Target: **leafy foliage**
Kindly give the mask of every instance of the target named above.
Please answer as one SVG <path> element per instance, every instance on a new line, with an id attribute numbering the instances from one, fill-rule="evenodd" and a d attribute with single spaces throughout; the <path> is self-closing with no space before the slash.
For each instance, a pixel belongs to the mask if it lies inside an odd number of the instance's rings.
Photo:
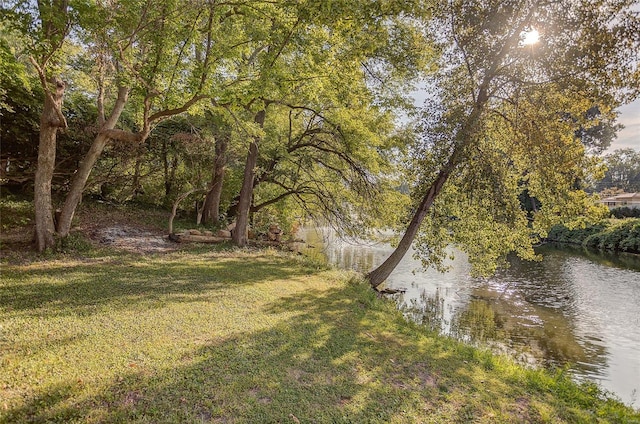
<path id="1" fill-rule="evenodd" d="M 611 216 L 618 219 L 627 218 L 640 218 L 640 208 L 622 207 L 618 207 L 620 208 L 615 208 L 611 210 Z"/>
<path id="2" fill-rule="evenodd" d="M 634 33 L 639 21 L 626 2 L 606 2 L 603 14 L 595 13 L 592 5 L 585 2 L 572 3 L 569 12 L 561 3 L 539 7 L 539 2 L 513 2 L 473 1 L 440 4 L 429 27 L 442 52 L 440 68 L 428 81 L 429 92 L 421 129 L 423 137 L 412 154 L 409 176 L 416 204 L 422 200 L 411 224 L 425 213 L 418 239 L 418 253 L 427 265 L 440 266 L 448 245 L 453 244 L 468 252 L 476 273 L 490 273 L 504 263 L 505 256 L 510 250 L 527 259 L 535 258 L 532 248 L 554 224 L 579 220 L 589 222 L 604 217 L 608 211 L 584 191 L 588 183 L 602 177 L 603 170 L 597 159 L 586 155 L 587 149 L 598 150 L 596 137 L 606 144 L 605 128 L 615 117 L 614 108 L 629 95 L 637 95 L 637 86 L 628 83 L 637 77 L 637 38 Z M 525 32 L 534 28 L 544 35 L 538 44 L 526 47 L 522 42 Z M 517 198 L 523 193 L 536 201 L 528 212 Z M 620 64 L 620 74 L 608 74 L 605 63 Z M 384 265 L 371 273 L 379 285 Z"/>
<path id="3" fill-rule="evenodd" d="M 564 243 L 579 244 L 586 247 L 604 250 L 608 250 L 635 253 L 640 253 L 640 219 L 625 219 L 616 221 L 604 221 L 596 225 L 583 228 L 569 229 L 563 226 L 556 226 L 549 233 L 547 240 Z"/>
<path id="4" fill-rule="evenodd" d="M 434 4 L 418 1 L 193 2 L 189 0 L 97 2 L 76 1 L 6 2 L 2 31 L 2 111 L 19 110 L 20 118 L 10 122 L 10 142 L 20 154 L 33 149 L 36 133 L 35 72 L 24 63 L 24 51 L 68 80 L 63 111 L 70 127 L 59 135 L 58 159 L 53 188 L 60 194 L 71 193 L 63 205 L 64 222 L 69 225 L 82 190 L 121 200 L 135 199 L 166 206 L 184 189 L 207 186 L 213 162 L 217 115 L 230 138 L 230 152 L 220 208 L 232 215 L 244 177 L 242 161 L 253 143 L 258 161 L 251 167 L 250 210 L 263 223 L 274 220 L 288 224 L 305 215 L 327 220 L 347 234 L 364 235 L 370 228 L 401 227 L 414 205 L 453 156 L 451 176 L 424 227 L 419 250 L 437 265 L 448 242 L 465 246 L 480 269 L 490 273 L 510 249 L 531 259 L 531 244 L 543 236 L 550 225 L 583 215 L 597 218 L 602 212 L 582 189 L 603 173 L 596 160 L 585 155 L 605 148 L 615 131 L 615 106 L 637 95 L 637 20 L 627 0 L 604 0 L 598 8 L 585 1 L 544 6 L 528 0 L 507 3 L 483 0 Z M 421 80 L 430 98 L 421 123 L 398 129 L 397 114 L 415 115 L 407 93 Z M 543 35 L 536 46 L 522 46 L 523 33 L 534 27 Z M 532 210 L 522 210 L 516 197 L 525 192 L 531 198 Z M 26 175 L 35 165 L 33 150 L 19 170 Z M 255 121 L 264 112 L 264 123 Z"/>
<path id="5" fill-rule="evenodd" d="M 598 191 L 602 191 L 606 189 L 616 188 L 626 192 L 633 192 L 640 191 L 640 153 L 632 149 L 619 149 L 603 157 L 607 169 L 604 176 L 596 185 Z"/>

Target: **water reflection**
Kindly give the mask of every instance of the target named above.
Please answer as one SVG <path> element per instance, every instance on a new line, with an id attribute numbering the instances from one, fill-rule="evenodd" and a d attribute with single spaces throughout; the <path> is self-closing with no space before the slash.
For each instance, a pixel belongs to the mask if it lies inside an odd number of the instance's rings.
<path id="1" fill-rule="evenodd" d="M 570 366 L 570 371 L 578 378 L 589 378 L 616 394 L 624 401 L 638 407 L 640 384 L 640 260 L 633 256 L 600 255 L 576 249 L 562 249 L 546 246 L 539 250 L 545 259 L 539 263 L 510 258 L 510 268 L 486 279 L 469 277 L 470 267 L 464 255 L 459 253 L 448 263 L 450 271 L 443 274 L 433 270 L 420 271 L 420 263 L 407 255 L 386 283 L 390 287 L 408 289 L 397 300 L 407 317 L 435 331 L 470 343 L 483 344 L 512 355 L 522 361 L 550 366 Z M 328 231 L 308 231 L 305 235 L 314 255 L 323 256 L 336 265 L 366 272 L 381 263 L 392 250 L 388 245 L 368 245 L 341 241 Z"/>

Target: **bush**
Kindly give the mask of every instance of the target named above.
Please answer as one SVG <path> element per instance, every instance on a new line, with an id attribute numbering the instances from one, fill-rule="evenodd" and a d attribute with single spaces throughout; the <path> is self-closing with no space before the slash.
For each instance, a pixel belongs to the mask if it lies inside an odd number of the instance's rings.
<path id="1" fill-rule="evenodd" d="M 563 226 L 555 226 L 549 233 L 548 240 L 554 242 L 574 244 L 579 244 L 585 247 L 606 250 L 620 251 L 632 253 L 640 253 L 640 219 L 629 218 L 613 223 L 604 222 L 587 228 L 570 230 Z"/>
<path id="2" fill-rule="evenodd" d="M 621 224 L 611 228 L 607 233 L 607 237 L 603 240 L 604 248 L 634 253 L 640 253 L 640 219 L 627 219 Z"/>
<path id="3" fill-rule="evenodd" d="M 640 208 L 620 207 L 622 208 L 616 208 L 611 210 L 611 216 L 615 218 L 621 219 L 626 218 L 640 218 Z"/>
<path id="4" fill-rule="evenodd" d="M 561 243 L 576 244 L 582 245 L 588 238 L 604 231 L 609 224 L 605 221 L 604 221 L 597 224 L 583 228 L 578 228 L 571 230 L 562 225 L 555 225 L 549 232 L 547 239 L 550 241 Z"/>

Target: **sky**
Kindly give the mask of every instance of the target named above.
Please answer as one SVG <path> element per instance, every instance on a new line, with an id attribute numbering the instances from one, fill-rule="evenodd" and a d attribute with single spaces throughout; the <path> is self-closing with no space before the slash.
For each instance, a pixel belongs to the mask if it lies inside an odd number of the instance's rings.
<path id="1" fill-rule="evenodd" d="M 618 133 L 618 137 L 612 143 L 607 152 L 611 152 L 615 150 L 626 148 L 632 148 L 640 152 L 640 99 L 639 99 L 632 103 L 619 108 L 620 113 L 619 122 L 626 127 Z"/>

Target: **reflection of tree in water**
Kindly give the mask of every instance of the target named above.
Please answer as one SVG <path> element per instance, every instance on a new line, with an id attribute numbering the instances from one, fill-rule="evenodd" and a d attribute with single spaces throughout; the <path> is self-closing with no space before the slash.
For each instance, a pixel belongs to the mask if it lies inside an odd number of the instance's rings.
<path id="1" fill-rule="evenodd" d="M 536 249 L 541 253 L 545 254 L 549 252 L 556 254 L 565 253 L 567 257 L 572 256 L 577 256 L 585 258 L 592 262 L 609 267 L 613 267 L 625 270 L 631 270 L 640 271 L 640 259 L 639 255 L 622 252 L 611 252 L 588 248 L 577 245 L 573 245 L 557 243 L 552 243 Z"/>
<path id="2" fill-rule="evenodd" d="M 419 299 L 411 299 L 407 302 L 403 302 L 400 307 L 406 318 L 412 321 L 420 324 L 437 333 L 443 333 L 447 323 L 444 317 L 444 310 L 445 300 L 441 295 L 438 287 L 434 295 L 429 295 L 425 290 L 421 293 Z"/>
<path id="3" fill-rule="evenodd" d="M 445 318 L 445 301 L 438 288 L 433 296 L 423 291 L 418 299 L 411 299 L 400 306 L 407 318 L 439 333 L 444 333 L 454 338 L 471 344 L 487 346 L 500 353 L 507 354 L 524 363 L 536 363 L 551 367 L 562 367 L 568 364 L 591 375 L 597 375 L 599 370 L 606 362 L 607 352 L 604 346 L 594 341 L 577 339 L 570 323 L 557 310 L 529 304 L 524 307 L 521 302 L 509 297 L 505 298 L 498 293 L 493 293 L 481 290 L 482 295 L 471 299 L 466 305 L 454 309 L 449 323 Z"/>
<path id="4" fill-rule="evenodd" d="M 485 342 L 489 340 L 505 340 L 504 332 L 500 331 L 503 325 L 503 321 L 486 301 L 479 299 L 473 299 L 466 308 L 456 311 L 451 323 L 450 334 L 453 337 L 466 342 Z"/>
<path id="5" fill-rule="evenodd" d="M 343 269 L 350 269 L 365 273 L 372 269 L 377 264 L 375 250 L 371 247 L 376 245 L 362 241 L 351 239 L 341 239 L 332 228 L 326 227 L 305 227 L 299 230 L 297 236 L 305 240 L 305 243 L 297 247 L 297 251 L 307 256 L 312 258 L 326 261 Z M 383 260 L 387 253 L 382 251 Z"/>

